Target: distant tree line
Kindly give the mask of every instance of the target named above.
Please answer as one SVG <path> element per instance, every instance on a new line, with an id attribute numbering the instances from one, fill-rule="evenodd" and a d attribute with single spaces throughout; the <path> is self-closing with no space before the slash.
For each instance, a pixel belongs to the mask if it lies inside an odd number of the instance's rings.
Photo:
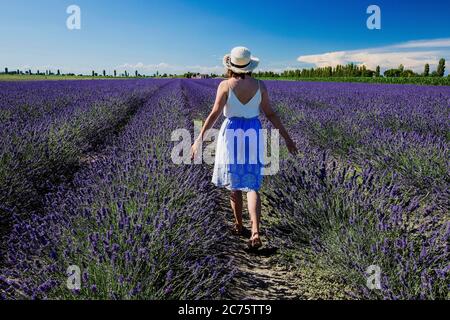
<path id="1" fill-rule="evenodd" d="M 386 77 L 416 77 L 420 76 L 429 77 L 429 76 L 436 77 L 443 77 L 445 73 L 445 65 L 446 61 L 442 58 L 439 62 L 436 70 L 434 71 L 430 74 L 430 68 L 429 64 L 425 64 L 423 73 L 421 74 L 416 73 L 411 70 L 405 70 L 403 65 L 400 65 L 398 68 L 394 69 L 390 69 L 385 71 L 384 74 Z"/>
<path id="2" fill-rule="evenodd" d="M 381 77 L 381 69 L 378 65 L 375 70 L 370 70 L 364 65 L 359 66 L 352 63 L 345 65 L 338 65 L 334 67 L 328 66 L 329 67 L 306 68 L 302 69 L 288 70 L 278 73 L 271 71 L 260 71 L 253 74 L 257 77 L 276 78 L 278 77 L 285 78 L 304 78 L 337 77 Z M 383 73 L 385 77 L 426 77 L 430 76 L 435 77 L 443 77 L 445 73 L 445 65 L 446 61 L 442 58 L 439 62 L 436 70 L 430 74 L 430 67 L 427 63 L 424 68 L 424 72 L 420 74 L 408 69 L 405 70 L 404 66 L 402 65 L 395 69 L 388 69 Z"/>
<path id="3" fill-rule="evenodd" d="M 186 72 L 188 73 L 184 73 L 183 76 L 185 78 L 215 78 L 219 76 L 219 75 L 213 73 L 207 74 L 203 74 L 196 72 L 198 73 L 190 72 Z"/>
<path id="4" fill-rule="evenodd" d="M 117 70 L 113 70 L 112 75 L 109 75 L 106 70 L 102 70 L 101 74 L 93 70 L 91 71 L 90 75 L 69 73 L 63 73 L 58 69 L 56 73 L 50 70 L 46 70 L 45 72 L 41 72 L 38 70 L 34 73 L 30 70 L 22 71 L 18 69 L 13 71 L 6 67 L 3 72 L 0 72 L 0 74 L 19 75 L 29 75 L 52 76 L 63 76 L 104 77 L 108 78 L 113 77 L 123 77 L 127 78 L 132 77 L 138 78 L 142 77 L 159 78 L 178 78 L 182 77 L 187 78 L 196 78 L 200 77 L 205 78 L 211 78 L 218 77 L 218 75 L 213 73 L 209 74 L 204 74 L 189 72 L 180 75 L 176 74 L 171 74 L 165 73 L 161 74 L 157 71 L 151 75 L 147 75 L 139 73 L 138 70 L 135 70 L 133 76 L 126 70 L 119 74 Z"/>
<path id="5" fill-rule="evenodd" d="M 58 69 L 56 73 L 51 70 L 46 70 L 44 73 L 38 70 L 34 73 L 30 70 L 23 71 L 18 69 L 12 71 L 8 69 L 10 68 L 5 67 L 4 72 L 0 72 L 0 74 L 19 75 L 28 75 L 51 76 L 81 76 L 86 77 L 89 75 L 81 74 L 67 73 L 63 73 Z M 92 69 L 90 76 L 93 77 L 131 77 L 127 70 L 120 74 L 118 74 L 117 70 L 114 70 L 112 75 L 107 74 L 106 70 L 102 70 L 101 74 Z M 134 73 L 134 77 L 148 77 L 148 76 L 141 74 L 136 70 Z"/>
<path id="6" fill-rule="evenodd" d="M 254 76 L 261 78 L 322 78 L 345 77 L 353 77 L 376 78 L 380 77 L 393 78 L 428 77 L 444 77 L 446 60 L 443 58 L 439 60 L 437 68 L 430 73 L 430 64 L 425 64 L 423 73 L 417 73 L 409 69 L 405 69 L 402 63 L 398 68 L 385 70 L 382 76 L 380 65 L 373 70 L 368 69 L 365 65 L 357 65 L 352 63 L 345 65 L 338 65 L 334 67 L 329 66 L 325 67 L 309 68 L 290 70 L 286 70 L 279 73 L 271 71 L 261 71 L 254 73 Z M 209 74 L 204 74 L 191 72 L 187 72 L 181 75 L 175 74 L 169 74 L 165 73 L 161 74 L 157 71 L 151 75 L 140 74 L 136 69 L 133 77 L 137 78 L 141 77 L 164 78 L 177 78 L 181 77 L 188 78 L 214 78 L 219 76 L 213 73 Z M 59 69 L 55 73 L 49 69 L 41 73 L 38 69 L 35 74 L 30 70 L 22 71 L 17 69 L 12 71 L 6 67 L 1 74 L 22 75 L 67 76 L 76 76 L 72 73 L 67 73 L 63 74 Z M 105 69 L 100 74 L 92 70 L 90 77 L 131 77 L 127 70 L 120 74 L 115 69 L 112 75 L 107 74 Z M 78 74 L 77 76 L 86 76 L 82 74 Z"/>

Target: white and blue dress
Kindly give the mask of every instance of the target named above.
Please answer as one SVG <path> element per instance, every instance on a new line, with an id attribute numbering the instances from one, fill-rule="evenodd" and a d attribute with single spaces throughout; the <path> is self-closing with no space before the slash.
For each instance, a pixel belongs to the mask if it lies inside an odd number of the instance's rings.
<path id="1" fill-rule="evenodd" d="M 263 174 L 262 173 L 263 168 L 264 144 L 263 133 L 259 116 L 262 97 L 260 85 L 256 93 L 248 103 L 242 104 L 236 96 L 231 88 L 229 88 L 227 101 L 224 110 L 225 119 L 220 129 L 217 139 L 214 168 L 212 182 L 219 187 L 223 187 L 233 191 L 258 191 L 261 186 Z"/>

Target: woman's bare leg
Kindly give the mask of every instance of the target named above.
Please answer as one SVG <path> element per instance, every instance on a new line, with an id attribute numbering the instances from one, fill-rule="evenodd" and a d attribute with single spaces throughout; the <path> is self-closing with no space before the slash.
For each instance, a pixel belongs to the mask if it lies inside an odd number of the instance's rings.
<path id="1" fill-rule="evenodd" d="M 252 238 L 255 233 L 258 233 L 258 235 L 254 237 L 256 238 L 259 236 L 260 228 L 261 205 L 261 202 L 259 193 L 255 191 L 247 192 L 248 209 L 250 216 L 250 217 L 252 224 Z"/>
<path id="2" fill-rule="evenodd" d="M 242 192 L 240 191 L 232 191 L 231 194 L 230 200 L 235 220 L 235 223 L 238 228 L 242 228 L 243 223 L 242 220 L 243 203 Z"/>

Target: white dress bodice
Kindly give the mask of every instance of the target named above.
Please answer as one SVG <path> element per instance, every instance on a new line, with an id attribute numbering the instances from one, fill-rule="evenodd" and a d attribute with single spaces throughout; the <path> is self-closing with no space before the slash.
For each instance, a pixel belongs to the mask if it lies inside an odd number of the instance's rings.
<path id="1" fill-rule="evenodd" d="M 253 118 L 259 116 L 260 112 L 260 106 L 262 98 L 260 86 L 257 91 L 250 101 L 246 104 L 242 104 L 236 96 L 233 90 L 229 87 L 228 94 L 228 98 L 224 108 L 224 116 L 228 118 L 235 117 L 249 118 Z"/>

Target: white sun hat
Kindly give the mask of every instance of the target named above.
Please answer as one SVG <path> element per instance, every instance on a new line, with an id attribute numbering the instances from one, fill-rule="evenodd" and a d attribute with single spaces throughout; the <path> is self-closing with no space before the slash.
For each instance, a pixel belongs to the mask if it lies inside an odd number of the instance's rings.
<path id="1" fill-rule="evenodd" d="M 251 72 L 258 66 L 259 62 L 258 58 L 252 56 L 250 50 L 245 47 L 240 46 L 232 49 L 230 54 L 226 54 L 223 59 L 223 63 L 226 68 L 231 70 L 236 73 L 246 73 Z"/>

